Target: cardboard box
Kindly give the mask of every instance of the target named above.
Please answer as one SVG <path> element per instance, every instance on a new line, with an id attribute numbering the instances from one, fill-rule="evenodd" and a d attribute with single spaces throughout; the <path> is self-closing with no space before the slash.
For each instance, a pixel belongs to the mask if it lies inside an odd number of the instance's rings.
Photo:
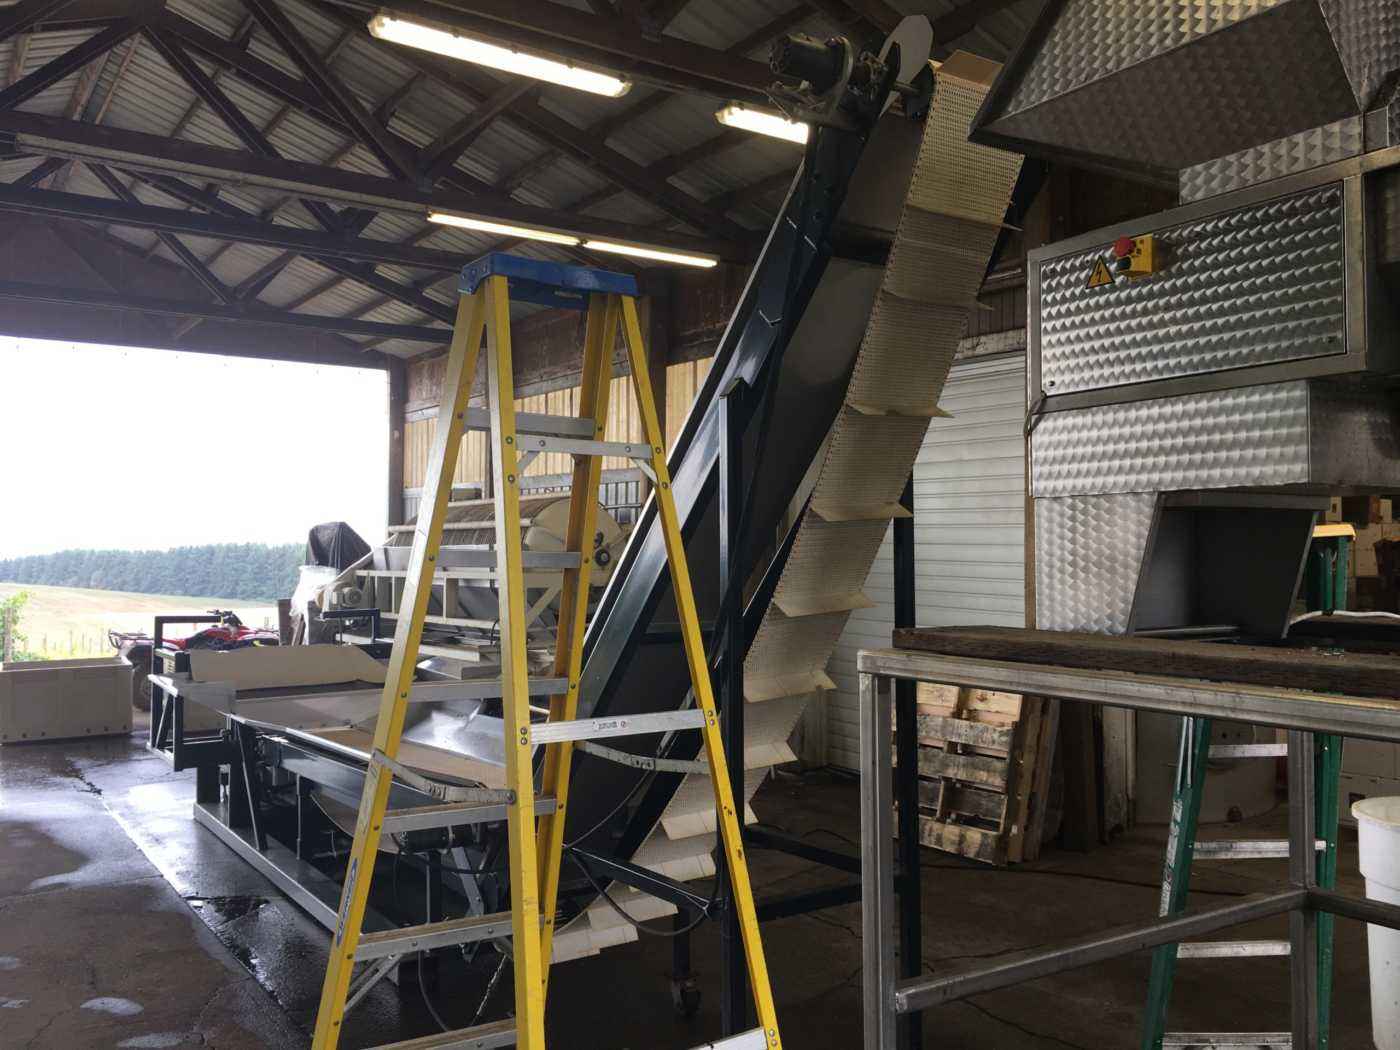
<path id="1" fill-rule="evenodd" d="M 1342 497 L 1341 502 L 1341 519 L 1359 528 L 1373 525 L 1386 524 L 1393 522 L 1392 512 L 1393 508 L 1391 499 L 1374 496 L 1358 496 L 1356 497 Z"/>
<path id="2" fill-rule="evenodd" d="M 1357 528 L 1353 551 L 1352 575 L 1358 577 L 1380 575 L 1375 549 L 1376 543 L 1383 540 L 1400 540 L 1400 524 L 1389 522 Z"/>
<path id="3" fill-rule="evenodd" d="M 1356 821 L 1351 812 L 1351 808 L 1354 803 L 1371 797 L 1400 797 L 1400 779 L 1361 776 L 1344 772 L 1340 779 L 1339 806 L 1339 821 L 1343 826 L 1356 827 Z"/>
<path id="4" fill-rule="evenodd" d="M 1342 765 L 1343 772 L 1364 776 L 1394 779 L 1400 778 L 1400 745 L 1357 739 L 1348 739 L 1344 742 Z"/>

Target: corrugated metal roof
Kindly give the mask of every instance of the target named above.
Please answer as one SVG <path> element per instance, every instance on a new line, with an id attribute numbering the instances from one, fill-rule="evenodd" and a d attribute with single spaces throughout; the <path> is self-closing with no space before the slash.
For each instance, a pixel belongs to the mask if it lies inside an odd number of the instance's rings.
<path id="1" fill-rule="evenodd" d="M 701 201 L 772 182 L 766 193 L 730 209 L 730 217 L 750 229 L 765 226 L 801 156 L 797 147 L 757 137 L 706 154 L 701 144 L 733 138 L 713 120 L 717 99 L 676 93 L 597 140 L 601 146 L 644 168 L 700 147 L 689 164 L 665 176 L 669 191 Z M 478 67 L 462 66 L 461 81 L 471 89 L 448 86 L 417 71 L 410 52 L 373 41 L 345 16 L 295 0 L 279 0 L 289 18 L 366 108 L 374 108 L 407 86 L 388 127 L 416 149 L 431 144 L 510 78 Z M 147 41 L 136 38 L 23 103 L 25 111 L 102 121 L 112 127 L 181 138 L 228 149 L 244 148 L 239 139 Z M 641 225 L 678 226 L 669 211 L 611 181 L 603 165 L 582 161 L 519 115 L 535 104 L 529 94 L 480 133 L 455 168 L 470 181 L 495 186 L 524 169 L 530 174 L 511 191 L 517 201 L 560 210 L 587 206 L 588 215 Z M 372 150 L 265 89 L 194 54 L 198 64 L 285 158 L 380 175 L 386 171 Z M 363 311 L 367 320 L 425 324 L 427 315 L 308 259 L 296 258 L 259 296 L 267 306 L 297 305 L 306 312 L 345 315 Z M 793 0 L 689 0 L 666 31 L 670 36 L 716 49 L 727 50 L 794 8 Z M 430 227 L 415 213 L 383 212 L 360 236 L 422 245 L 472 258 L 501 242 L 499 237 L 448 227 Z M 633 109 L 657 89 L 640 83 L 626 97 L 609 99 L 544 84 L 535 94 L 545 112 L 585 130 Z M 94 35 L 86 30 L 40 31 L 0 43 L 0 85 L 27 75 Z M 180 235 L 222 282 L 234 287 L 283 254 L 280 250 Z M 987 17 L 959 46 L 1002 60 L 1029 27 L 1038 0 L 1024 0 Z M 221 200 L 269 220 L 308 229 L 320 228 L 306 209 L 282 191 L 230 185 L 219 189 Z M 170 0 L 168 10 L 227 40 L 251 23 L 241 0 Z M 381 265 L 379 275 L 420 288 L 437 301 L 448 302 L 453 285 L 428 271 Z M 300 80 L 298 66 L 259 25 L 248 39 L 248 54 Z M 107 189 L 83 164 L 70 164 L 54 181 L 69 192 L 111 197 Z M 151 231 L 113 227 L 110 234 L 160 258 L 174 258 Z M 892 0 L 899 11 L 939 16 L 959 6 L 951 0 Z M 167 207 L 185 207 L 138 180 L 131 188 L 141 202 Z M 795 27 L 821 36 L 841 29 L 822 15 L 808 14 Z M 37 163 L 28 158 L 0 161 L 0 179 L 14 180 Z M 527 242 L 512 250 L 540 257 L 571 259 L 562 249 Z M 411 356 L 422 345 L 393 339 L 377 348 Z M 585 0 L 561 0 L 584 12 L 593 11 Z M 748 54 L 762 61 L 767 45 L 759 43 Z"/>

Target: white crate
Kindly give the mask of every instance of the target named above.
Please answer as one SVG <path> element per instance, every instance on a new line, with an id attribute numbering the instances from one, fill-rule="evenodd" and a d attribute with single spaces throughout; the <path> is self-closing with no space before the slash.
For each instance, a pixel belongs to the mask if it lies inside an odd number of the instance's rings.
<path id="1" fill-rule="evenodd" d="M 6 663 L 0 670 L 0 744 L 130 733 L 132 717 L 132 666 L 114 657 L 106 658 Z"/>
<path id="2" fill-rule="evenodd" d="M 1351 813 L 1351 804 L 1364 798 L 1400 796 L 1400 779 L 1361 775 L 1343 772 L 1340 778 L 1339 803 L 1339 820 L 1344 826 L 1355 827 L 1357 822 Z"/>

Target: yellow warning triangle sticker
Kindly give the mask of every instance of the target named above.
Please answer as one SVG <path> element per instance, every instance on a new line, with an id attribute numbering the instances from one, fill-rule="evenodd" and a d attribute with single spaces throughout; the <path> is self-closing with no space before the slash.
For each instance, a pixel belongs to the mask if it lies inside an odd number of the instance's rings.
<path id="1" fill-rule="evenodd" d="M 1089 289 L 1096 289 L 1115 284 L 1114 277 L 1101 256 L 1096 262 L 1088 284 Z"/>

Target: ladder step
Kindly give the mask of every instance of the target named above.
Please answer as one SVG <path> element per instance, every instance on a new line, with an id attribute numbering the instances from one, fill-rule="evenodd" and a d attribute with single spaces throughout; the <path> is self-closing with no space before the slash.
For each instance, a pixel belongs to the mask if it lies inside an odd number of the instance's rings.
<path id="1" fill-rule="evenodd" d="M 516 1045 L 516 1029 L 514 1020 L 508 1019 L 489 1024 L 439 1033 L 405 1041 L 382 1045 L 372 1050 L 485 1050 Z"/>
<path id="2" fill-rule="evenodd" d="M 1265 743 L 1263 744 L 1213 745 L 1209 748 L 1209 758 L 1216 759 L 1280 758 L 1288 756 L 1288 743 Z"/>
<path id="3" fill-rule="evenodd" d="M 387 811 L 382 822 L 382 833 L 386 836 L 418 831 L 502 821 L 508 817 L 508 806 L 503 803 L 448 803 Z M 535 806 L 537 816 L 555 812 L 555 800 L 551 797 L 538 797 Z"/>
<path id="4" fill-rule="evenodd" d="M 531 725 L 531 739 L 534 744 L 553 744 L 567 741 L 590 740 L 701 728 L 704 723 L 704 713 L 696 707 L 679 711 L 586 719 L 552 721 Z"/>
<path id="5" fill-rule="evenodd" d="M 694 1050 L 765 1050 L 768 1044 L 762 1028 L 756 1028 L 743 1033 L 695 1047 Z"/>
<path id="6" fill-rule="evenodd" d="M 512 916 L 508 911 L 480 916 L 472 916 L 411 927 L 367 933 L 361 936 L 354 958 L 359 961 L 459 945 L 511 935 Z"/>
<path id="7" fill-rule="evenodd" d="M 1196 859 L 1225 860 L 1266 859 L 1274 858 L 1287 859 L 1290 855 L 1290 845 L 1287 839 L 1273 840 L 1226 840 L 1198 841 L 1193 845 Z M 1321 851 L 1326 849 L 1326 842 L 1320 839 L 1315 841 L 1315 849 Z"/>
<path id="8" fill-rule="evenodd" d="M 595 432 L 595 424 L 592 419 L 536 413 L 516 412 L 515 419 L 517 435 L 582 438 L 592 438 Z M 465 426 L 469 430 L 490 430 L 490 414 L 488 409 L 482 408 L 468 409 Z"/>
<path id="9" fill-rule="evenodd" d="M 493 549 L 481 549 L 464 551 L 459 549 L 451 554 L 451 564 L 437 569 L 434 574 L 434 583 L 439 584 L 452 579 L 480 579 L 483 573 L 495 574 L 498 570 L 498 552 Z M 579 568 L 582 560 L 578 551 L 523 551 L 522 556 L 522 569 L 541 571 L 560 571 Z M 407 569 L 379 569 L 367 568 L 355 571 L 358 576 L 395 579 L 407 579 Z"/>
<path id="10" fill-rule="evenodd" d="M 1183 942 L 1178 945 L 1178 958 L 1188 959 L 1266 957 L 1287 956 L 1291 955 L 1291 943 L 1286 940 L 1236 940 L 1212 942 Z"/>
<path id="11" fill-rule="evenodd" d="M 519 453 L 523 455 L 530 453 L 559 453 L 577 455 L 598 455 L 649 461 L 653 458 L 650 446 L 644 442 L 622 442 L 542 435 L 538 436 L 522 436 L 518 442 Z"/>
<path id="12" fill-rule="evenodd" d="M 494 517 L 478 520 L 444 522 L 444 532 L 483 531 L 494 530 L 495 521 Z M 448 510 L 464 509 L 482 505 L 494 505 L 494 500 L 474 500 L 470 501 L 453 501 L 448 504 Z M 413 533 L 418 528 L 416 524 L 390 525 L 386 531 L 391 534 Z M 522 516 L 521 521 L 522 528 L 527 528 L 534 524 L 534 518 Z"/>
<path id="13" fill-rule="evenodd" d="M 1233 1033 L 1225 1032 L 1213 1033 L 1203 1032 L 1167 1033 L 1163 1038 L 1162 1047 L 1191 1048 L 1234 1048 L 1238 1050 L 1258 1050 L 1262 1048 L 1286 1048 L 1292 1046 L 1291 1034 L 1284 1032 Z"/>

